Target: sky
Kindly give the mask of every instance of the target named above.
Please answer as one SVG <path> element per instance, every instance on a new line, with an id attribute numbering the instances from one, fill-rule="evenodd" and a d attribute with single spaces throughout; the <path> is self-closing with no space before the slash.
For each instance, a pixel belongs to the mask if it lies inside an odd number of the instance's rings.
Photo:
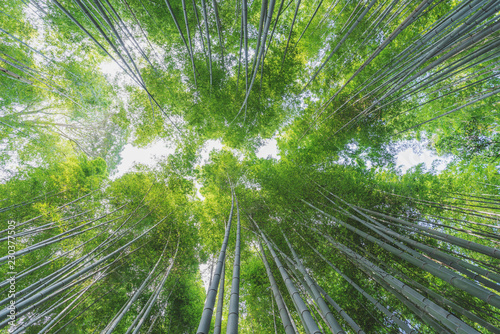
<path id="1" fill-rule="evenodd" d="M 118 178 L 124 174 L 133 170 L 134 165 L 139 163 L 154 167 L 159 159 L 163 160 L 170 154 L 175 153 L 175 147 L 162 140 L 158 140 L 153 143 L 145 147 L 141 148 L 135 147 L 131 144 L 127 144 L 121 154 L 122 160 L 117 168 L 117 172 L 112 176 L 112 180 Z M 404 143 L 407 148 L 400 151 L 396 156 L 396 164 L 404 175 L 411 168 L 423 162 L 428 171 L 434 163 L 437 172 L 443 170 L 451 159 L 436 156 L 433 152 L 426 148 L 426 143 L 422 143 L 415 141 Z M 256 152 L 257 157 L 265 159 L 280 159 L 276 138 L 272 138 L 264 141 L 262 146 Z M 199 153 L 199 159 L 196 166 L 202 166 L 209 162 L 209 154 L 214 150 L 218 151 L 222 149 L 223 145 L 221 139 L 215 140 L 208 140 L 203 146 Z M 202 274 L 202 281 L 207 292 L 210 276 L 210 265 L 207 263 L 200 265 L 200 271 Z M 197 192 L 197 198 L 202 201 L 205 199 L 200 192 L 201 184 L 193 179 Z"/>
<path id="2" fill-rule="evenodd" d="M 277 140 L 274 138 L 272 138 L 268 140 L 265 140 L 263 145 L 257 150 L 256 154 L 258 158 L 262 158 L 266 159 L 270 157 L 278 160 L 280 159 L 277 144 Z"/>
<path id="3" fill-rule="evenodd" d="M 111 177 L 114 179 L 119 178 L 124 174 L 133 170 L 133 166 L 138 163 L 144 164 L 151 167 L 154 167 L 159 158 L 165 158 L 169 155 L 175 153 L 175 147 L 171 146 L 166 142 L 162 140 L 158 140 L 153 143 L 143 148 L 139 148 L 129 144 L 125 145 L 124 149 L 120 154 L 122 159 L 117 168 L 117 172 Z M 202 166 L 209 162 L 209 153 L 214 150 L 218 151 L 222 149 L 223 145 L 221 139 L 206 141 L 199 154 L 200 158 L 196 166 Z M 264 145 L 259 148 L 256 154 L 260 158 L 273 158 L 279 160 L 279 154 L 276 139 L 269 139 L 264 142 Z"/>
<path id="4" fill-rule="evenodd" d="M 403 174 L 407 172 L 410 168 L 415 166 L 421 163 L 424 163 L 427 170 L 431 169 L 432 165 L 434 164 L 437 171 L 441 171 L 445 169 L 447 165 L 452 159 L 449 157 L 439 157 L 430 150 L 426 148 L 426 143 L 419 142 L 415 140 L 413 140 L 406 143 L 412 146 L 399 152 L 396 156 L 396 164 L 401 170 Z"/>
<path id="5" fill-rule="evenodd" d="M 100 68 L 101 72 L 105 74 L 113 76 L 117 74 L 118 72 L 122 72 L 122 70 L 118 64 L 114 61 L 112 60 L 111 60 L 101 63 Z"/>
<path id="6" fill-rule="evenodd" d="M 121 153 L 122 160 L 117 168 L 117 172 L 111 177 L 114 179 L 121 177 L 125 173 L 132 171 L 135 164 L 140 163 L 152 167 L 157 163 L 158 159 L 163 159 L 175 152 L 175 147 L 162 140 L 158 140 L 142 149 L 129 144 L 125 145 L 124 149 Z M 399 152 L 396 156 L 396 164 L 401 169 L 402 173 L 406 173 L 408 169 L 421 163 L 425 163 L 426 169 L 430 169 L 434 162 L 438 171 L 443 170 L 450 161 L 450 159 L 439 157 L 430 150 L 425 147 L 425 143 L 420 143 L 415 141 L 410 143 L 410 147 Z M 264 141 L 263 145 L 257 150 L 256 154 L 258 158 L 271 159 L 280 159 L 276 138 L 272 138 Z M 202 166 L 209 162 L 209 154 L 214 150 L 218 151 L 222 149 L 223 145 L 221 140 L 207 140 L 199 153 L 200 157 L 197 166 Z M 197 185 L 198 190 L 200 185 Z"/>
<path id="7" fill-rule="evenodd" d="M 175 147 L 171 145 L 163 140 L 158 140 L 153 143 L 145 147 L 141 148 L 136 147 L 130 144 L 126 144 L 123 150 L 120 154 L 122 159 L 120 163 L 117 167 L 117 172 L 111 176 L 111 179 L 116 179 L 133 170 L 134 165 L 140 163 L 150 167 L 154 167 L 159 159 L 165 159 L 169 155 L 175 153 Z"/>

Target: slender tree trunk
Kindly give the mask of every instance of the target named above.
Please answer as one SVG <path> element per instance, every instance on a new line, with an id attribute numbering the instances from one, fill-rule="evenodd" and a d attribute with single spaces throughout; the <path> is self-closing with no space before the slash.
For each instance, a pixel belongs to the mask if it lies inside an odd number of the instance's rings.
<path id="1" fill-rule="evenodd" d="M 253 219 L 250 218 L 254 223 L 259 232 L 266 243 L 271 253 L 275 263 L 279 270 L 282 277 L 285 282 L 287 288 L 292 299 L 296 305 L 298 310 L 299 314 L 301 314 L 304 320 L 304 325 L 308 330 L 312 334 L 317 334 L 321 333 L 317 325 L 312 317 L 310 312 L 301 297 L 295 286 L 289 277 L 284 268 L 273 249 L 270 243 L 266 237 Z"/>
<path id="2" fill-rule="evenodd" d="M 314 227 L 309 226 L 310 229 L 318 233 L 324 237 L 336 248 L 349 258 L 361 268 L 368 269 L 381 278 L 397 291 L 424 310 L 430 315 L 442 322 L 446 327 L 454 331 L 456 330 L 460 333 L 479 333 L 461 320 L 457 318 L 453 315 L 430 300 L 426 298 L 416 291 L 369 261 L 347 247 L 334 241 L 330 236 L 322 233 Z"/>
<path id="3" fill-rule="evenodd" d="M 222 273 L 219 288 L 219 294 L 218 298 L 216 316 L 214 328 L 214 334 L 220 334 L 222 329 L 223 303 L 224 305 L 224 292 L 225 270 L 225 264 L 223 264 L 222 271 Z"/>
<path id="4" fill-rule="evenodd" d="M 207 334 L 209 331 L 213 313 L 218 287 L 220 281 L 221 273 L 223 265 L 225 258 L 226 250 L 228 242 L 234 205 L 234 196 L 232 196 L 232 200 L 231 209 L 229 217 L 221 250 L 217 264 L 215 273 L 207 294 L 207 296 L 199 326 L 197 330 L 197 334 Z"/>
<path id="5" fill-rule="evenodd" d="M 279 289 L 273 275 L 265 254 L 265 252 L 261 241 L 259 241 L 259 248 L 262 255 L 262 260 L 266 269 L 267 274 L 270 281 L 271 287 L 279 312 L 282 323 L 287 334 L 294 334 L 296 333 L 293 327 L 291 322 L 283 300 L 279 291 Z"/>
<path id="6" fill-rule="evenodd" d="M 231 294 L 227 324 L 227 334 L 238 334 L 239 307 L 239 294 L 240 272 L 240 232 L 241 228 L 240 219 L 238 200 L 236 198 L 237 213 L 237 230 L 235 250 L 235 255 L 233 267 L 233 274 L 231 290 Z M 232 196 L 236 197 L 235 194 Z"/>
<path id="7" fill-rule="evenodd" d="M 294 258 L 293 265 L 296 266 L 302 275 L 307 285 L 307 288 L 311 291 L 311 296 L 316 302 L 319 307 L 322 317 L 324 317 L 327 322 L 329 328 L 333 333 L 338 334 L 343 334 L 345 333 L 326 304 L 311 278 L 308 274 L 306 270 L 294 249 L 285 234 L 282 234 Z"/>

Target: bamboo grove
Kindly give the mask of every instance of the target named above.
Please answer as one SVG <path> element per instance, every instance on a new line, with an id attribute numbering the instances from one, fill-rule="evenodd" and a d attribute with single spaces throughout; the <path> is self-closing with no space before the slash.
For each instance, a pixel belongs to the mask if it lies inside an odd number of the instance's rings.
<path id="1" fill-rule="evenodd" d="M 338 333 L 500 333 L 500 151 L 499 112 L 500 2 L 493 0 L 81 0 L 13 0 L 0 2 L 0 273 L 0 333 Z M 160 142 L 166 143 L 154 166 L 139 164 L 126 174 L 119 173 L 126 144 L 144 147 Z M 403 172 L 396 157 L 406 148 L 425 151 L 446 162 L 445 166 L 418 164 Z M 258 157 L 262 145 L 275 140 L 280 157 Z M 216 141 L 223 147 L 202 158 L 207 145 Z"/>

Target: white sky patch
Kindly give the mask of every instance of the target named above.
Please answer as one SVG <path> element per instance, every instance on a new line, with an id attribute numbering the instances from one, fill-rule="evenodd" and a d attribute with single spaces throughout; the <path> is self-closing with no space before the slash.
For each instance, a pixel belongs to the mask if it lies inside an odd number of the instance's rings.
<path id="1" fill-rule="evenodd" d="M 212 150 L 220 151 L 223 147 L 221 138 L 216 140 L 207 140 L 204 144 L 201 150 L 200 155 L 201 159 L 198 165 L 198 166 L 202 166 L 209 162 L 209 155 Z"/>
<path id="2" fill-rule="evenodd" d="M 175 147 L 163 140 L 159 140 L 143 148 L 139 148 L 129 144 L 125 145 L 123 150 L 120 155 L 122 159 L 115 174 L 110 178 L 115 179 L 120 177 L 126 173 L 132 171 L 135 164 L 143 164 L 153 168 L 160 159 L 166 159 L 168 155 L 175 153 Z"/>
<path id="3" fill-rule="evenodd" d="M 196 195 L 202 202 L 203 200 L 204 202 L 205 198 L 200 192 L 200 188 L 201 190 L 202 185 L 195 180 L 194 183 L 194 185 L 197 191 Z"/>
<path id="4" fill-rule="evenodd" d="M 123 71 L 122 70 L 118 64 L 115 61 L 111 60 L 109 61 L 107 61 L 100 64 L 100 69 L 102 73 L 112 76 L 117 75 L 115 74 L 120 73 Z"/>
<path id="5" fill-rule="evenodd" d="M 106 61 L 101 63 L 99 67 L 100 67 L 100 71 L 108 77 L 108 80 L 120 78 L 117 81 L 118 85 L 122 88 L 128 85 L 137 86 L 135 82 L 114 60 L 109 60 L 111 61 Z"/>
<path id="6" fill-rule="evenodd" d="M 201 274 L 201 276 L 206 293 L 208 293 L 208 290 L 210 281 L 211 269 L 211 265 L 214 264 L 213 269 L 214 271 L 215 269 L 215 263 L 213 263 L 213 259 L 211 256 L 207 262 L 208 263 L 203 263 L 199 265 L 199 270 Z"/>
<path id="7" fill-rule="evenodd" d="M 452 158 L 446 157 L 440 157 L 436 155 L 430 150 L 424 147 L 424 143 L 416 142 L 416 146 L 410 147 L 400 152 L 396 156 L 396 165 L 401 168 L 403 174 L 407 172 L 407 170 L 419 164 L 424 163 L 426 169 L 430 170 L 434 164 L 434 166 L 436 171 L 440 171 L 444 170 L 449 162 L 451 162 Z"/>
<path id="8" fill-rule="evenodd" d="M 278 160 L 280 160 L 279 152 L 276 139 L 274 137 L 272 138 L 264 141 L 264 145 L 260 146 L 256 153 L 257 157 L 259 158 L 263 158 L 268 159 L 269 157 Z"/>
<path id="9" fill-rule="evenodd" d="M 195 165 L 196 167 L 206 165 L 209 161 L 209 157 L 210 153 L 214 150 L 218 151 L 222 149 L 223 147 L 221 138 L 216 140 L 207 140 L 204 144 L 199 153 L 199 159 L 197 164 Z M 194 181 L 194 185 L 197 191 L 196 196 L 203 202 L 205 198 L 200 192 L 202 185 L 195 180 Z M 207 283 L 205 284 L 208 284 L 208 280 Z"/>

